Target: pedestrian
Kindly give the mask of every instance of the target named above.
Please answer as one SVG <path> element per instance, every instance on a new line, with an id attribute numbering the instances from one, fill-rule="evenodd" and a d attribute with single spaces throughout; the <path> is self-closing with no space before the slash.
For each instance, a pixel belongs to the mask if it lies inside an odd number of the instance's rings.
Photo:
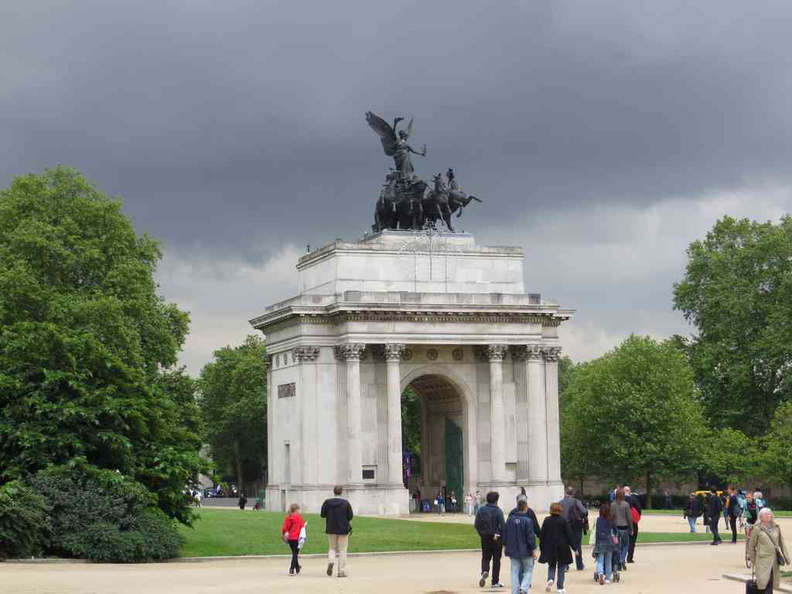
<path id="1" fill-rule="evenodd" d="M 202 491 L 196 489 L 195 494 L 196 507 L 200 508 L 202 507 L 203 493 Z"/>
<path id="2" fill-rule="evenodd" d="M 632 532 L 633 521 L 632 510 L 625 498 L 624 488 L 619 488 L 617 492 L 615 501 L 611 508 L 612 517 L 617 530 L 617 534 L 619 538 L 619 569 L 627 571 L 626 563 L 630 542 L 630 536 Z"/>
<path id="3" fill-rule="evenodd" d="M 572 536 L 573 547 L 575 551 L 576 570 L 585 570 L 582 555 L 582 537 L 584 532 L 588 533 L 588 511 L 579 499 L 574 497 L 575 491 L 572 486 L 566 487 L 565 496 L 561 501 L 562 511 L 562 517 L 568 522 Z"/>
<path id="4" fill-rule="evenodd" d="M 737 520 L 741 513 L 741 509 L 739 499 L 737 495 L 736 489 L 732 484 L 728 489 L 728 505 L 727 509 L 728 513 L 729 523 L 732 533 L 732 543 L 737 544 Z"/>
<path id="5" fill-rule="evenodd" d="M 768 594 L 772 594 L 773 589 L 780 587 L 780 565 L 787 565 L 790 561 L 790 556 L 781 532 L 781 528 L 774 520 L 773 513 L 770 508 L 765 507 L 759 512 L 758 521 L 751 533 L 748 545 L 748 554 L 759 590 Z"/>
<path id="6" fill-rule="evenodd" d="M 528 517 L 532 522 L 536 537 L 539 538 L 540 536 L 540 530 L 541 528 L 534 510 L 528 505 L 527 499 L 527 495 L 522 493 L 517 496 L 517 505 L 514 509 L 509 512 L 509 516 L 518 512 L 519 505 L 521 501 L 526 502 L 526 513 Z"/>
<path id="7" fill-rule="evenodd" d="M 474 497 L 474 515 L 476 515 L 481 507 L 484 505 L 483 500 L 479 490 L 477 490 Z"/>
<path id="8" fill-rule="evenodd" d="M 458 513 L 458 502 L 457 497 L 454 490 L 451 490 L 449 496 L 449 505 L 450 503 L 449 511 L 452 513 Z"/>
<path id="9" fill-rule="evenodd" d="M 637 496 L 632 494 L 630 486 L 624 486 L 625 500 L 630 505 L 633 521 L 632 526 L 632 530 L 630 534 L 630 541 L 627 558 L 627 563 L 634 563 L 634 552 L 639 530 L 639 524 L 642 512 L 642 508 Z"/>
<path id="10" fill-rule="evenodd" d="M 611 583 L 613 554 L 619 541 L 611 510 L 611 506 L 607 503 L 603 503 L 600 507 L 598 517 L 595 524 L 595 542 L 593 550 L 593 555 L 596 560 L 597 569 L 596 578 L 600 585 L 607 583 Z"/>
<path id="11" fill-rule="evenodd" d="M 696 520 L 701 514 L 701 507 L 695 492 L 691 492 L 688 501 L 685 503 L 683 515 L 687 520 L 690 528 L 690 533 L 696 533 Z"/>
<path id="12" fill-rule="evenodd" d="M 300 506 L 294 502 L 290 507 L 289 513 L 285 518 L 281 531 L 285 542 L 289 545 L 292 555 L 289 571 L 289 575 L 293 576 L 300 573 L 301 567 L 299 564 L 299 541 L 301 532 L 306 523 L 299 513 Z"/>
<path id="13" fill-rule="evenodd" d="M 747 492 L 746 495 L 745 518 L 746 537 L 750 537 L 750 532 L 757 520 L 759 510 L 756 502 L 754 498 L 753 493 Z"/>
<path id="14" fill-rule="evenodd" d="M 241 493 L 238 501 L 238 505 L 240 509 L 240 510 L 244 510 L 247 502 L 248 501 L 244 494 L 245 493 Z"/>
<path id="15" fill-rule="evenodd" d="M 609 497 L 611 504 L 616 500 L 616 494 L 618 490 L 620 487 L 617 483 L 615 487 L 609 494 Z"/>
<path id="16" fill-rule="evenodd" d="M 434 503 L 438 515 L 445 514 L 445 501 L 442 489 L 437 493 Z"/>
<path id="17" fill-rule="evenodd" d="M 534 526 L 527 512 L 528 507 L 527 500 L 519 500 L 515 513 L 511 513 L 506 523 L 504 542 L 506 556 L 510 558 L 511 576 L 511 594 L 527 594 L 531 584 L 534 565 L 537 556 L 536 549 L 536 538 Z"/>
<path id="18" fill-rule="evenodd" d="M 713 540 L 710 545 L 719 545 L 722 541 L 719 535 L 718 529 L 718 525 L 722 508 L 722 504 L 720 498 L 717 493 L 715 485 L 710 488 L 710 494 L 708 504 L 708 514 L 710 521 L 710 529 L 713 535 Z"/>
<path id="19" fill-rule="evenodd" d="M 672 498 L 670 493 L 668 489 L 664 489 L 664 495 L 665 509 L 669 510 L 673 509 Z"/>
<path id="20" fill-rule="evenodd" d="M 345 499 L 341 497 L 343 490 L 341 486 L 336 485 L 333 490 L 334 497 L 324 501 L 321 509 L 320 516 L 326 519 L 326 531 L 329 545 L 327 575 L 332 576 L 335 563 L 338 563 L 338 578 L 347 578 L 345 570 L 349 536 L 353 530 L 350 523 L 354 516 L 350 503 Z"/>
<path id="21" fill-rule="evenodd" d="M 502 551 L 501 537 L 503 533 L 505 521 L 502 510 L 498 506 L 499 492 L 488 492 L 486 496 L 487 503 L 479 509 L 475 517 L 474 526 L 480 537 L 482 554 L 481 563 L 481 571 L 479 586 L 483 588 L 490 571 L 490 561 L 492 565 L 491 588 L 503 588 L 499 580 Z"/>
<path id="22" fill-rule="evenodd" d="M 557 502 L 550 505 L 550 515 L 546 517 L 542 525 L 540 540 L 540 552 L 539 563 L 548 563 L 548 570 L 546 591 L 550 591 L 555 582 L 558 594 L 566 594 L 564 587 L 565 568 L 572 564 L 572 552 L 574 548 L 572 534 L 568 523 L 562 516 L 563 508 L 561 503 Z"/>
<path id="23" fill-rule="evenodd" d="M 467 516 L 473 515 L 474 511 L 474 497 L 469 491 L 465 498 L 465 508 Z"/>

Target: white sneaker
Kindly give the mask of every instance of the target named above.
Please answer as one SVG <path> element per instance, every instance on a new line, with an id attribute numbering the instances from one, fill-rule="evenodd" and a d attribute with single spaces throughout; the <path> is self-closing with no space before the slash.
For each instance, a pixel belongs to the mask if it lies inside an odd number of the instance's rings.
<path id="1" fill-rule="evenodd" d="M 605 584 L 609 584 L 612 583 L 610 579 L 606 579 L 605 582 Z"/>
<path id="2" fill-rule="evenodd" d="M 546 584 L 545 592 L 550 592 L 554 583 L 554 580 L 548 580 Z"/>
<path id="3" fill-rule="evenodd" d="M 558 589 L 557 592 L 557 594 L 567 594 L 567 593 L 566 589 Z"/>

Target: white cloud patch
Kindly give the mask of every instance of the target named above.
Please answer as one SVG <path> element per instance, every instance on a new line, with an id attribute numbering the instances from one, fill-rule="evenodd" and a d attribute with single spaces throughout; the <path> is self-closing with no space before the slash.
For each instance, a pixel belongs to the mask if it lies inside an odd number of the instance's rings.
<path id="1" fill-rule="evenodd" d="M 179 360 L 192 375 L 197 375 L 203 365 L 210 361 L 213 351 L 224 346 L 240 344 L 246 335 L 256 333 L 247 321 L 261 313 L 266 306 L 297 293 L 298 285 L 297 260 L 303 253 L 294 245 L 287 245 L 260 262 L 252 264 L 241 259 L 212 260 L 204 254 L 197 256 L 175 252 L 166 252 L 157 274 L 163 296 L 191 314 L 190 332 Z"/>

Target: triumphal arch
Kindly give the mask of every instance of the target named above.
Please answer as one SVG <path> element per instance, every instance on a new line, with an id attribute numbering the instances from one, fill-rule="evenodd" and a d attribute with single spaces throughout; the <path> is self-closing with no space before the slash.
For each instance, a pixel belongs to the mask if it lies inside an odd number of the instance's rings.
<path id="1" fill-rule="evenodd" d="M 358 514 L 407 514 L 411 491 L 417 488 L 430 499 L 441 489 L 454 490 L 461 502 L 467 492 L 498 490 L 508 503 L 524 486 L 532 506 L 542 510 L 561 497 L 558 384 L 559 327 L 573 312 L 525 290 L 522 248 L 478 246 L 470 234 L 414 230 L 386 221 L 385 228 L 356 242 L 335 241 L 298 259 L 300 285 L 297 297 L 272 305 L 250 323 L 266 335 L 268 347 L 268 465 L 267 508 L 279 510 L 296 501 L 307 511 L 316 512 L 335 484 L 341 484 Z M 402 397 L 408 387 L 420 400 L 421 444 L 419 457 L 405 451 L 402 436 Z"/>

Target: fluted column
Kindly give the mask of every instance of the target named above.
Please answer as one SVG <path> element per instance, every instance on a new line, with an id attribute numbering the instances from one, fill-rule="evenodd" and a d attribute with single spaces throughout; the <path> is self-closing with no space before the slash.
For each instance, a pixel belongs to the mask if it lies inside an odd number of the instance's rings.
<path id="1" fill-rule="evenodd" d="M 546 429 L 547 433 L 548 477 L 549 482 L 561 483 L 560 452 L 560 420 L 558 386 L 558 360 L 561 351 L 560 347 L 554 346 L 543 348 L 545 364 L 545 387 L 547 416 Z"/>
<path id="2" fill-rule="evenodd" d="M 299 393 L 298 404 L 300 410 L 299 419 L 300 426 L 299 455 L 293 467 L 297 467 L 301 484 L 306 485 L 319 484 L 319 470 L 318 433 L 319 413 L 316 370 L 316 361 L 320 353 L 320 348 L 316 346 L 299 346 L 292 349 L 292 357 L 298 364 L 298 389 Z"/>
<path id="3" fill-rule="evenodd" d="M 385 344 L 385 354 L 387 369 L 387 409 L 388 415 L 387 419 L 388 433 L 388 483 L 399 486 L 403 485 L 402 468 L 402 436 L 400 362 L 402 354 L 407 346 L 403 344 Z"/>
<path id="4" fill-rule="evenodd" d="M 346 361 L 347 399 L 347 480 L 350 485 L 362 484 L 362 447 L 361 443 L 362 431 L 361 391 L 360 378 L 360 359 L 366 344 L 352 343 L 338 346 L 337 353 L 340 358 Z"/>
<path id="5" fill-rule="evenodd" d="M 529 452 L 529 422 L 528 399 L 528 383 L 527 372 L 528 350 L 526 346 L 512 347 L 512 356 L 514 363 L 514 373 L 516 388 L 516 423 L 517 469 L 517 479 L 520 484 L 530 483 Z"/>
<path id="6" fill-rule="evenodd" d="M 528 391 L 529 439 L 529 468 L 531 481 L 537 483 L 546 483 L 548 478 L 547 451 L 547 413 L 545 391 L 545 380 L 543 355 L 540 345 L 528 345 Z"/>
<path id="7" fill-rule="evenodd" d="M 273 355 L 267 354 L 265 358 L 266 362 L 266 397 L 267 403 L 266 428 L 269 445 L 267 449 L 267 484 L 271 485 L 276 483 L 281 485 L 283 477 L 280 471 L 276 474 L 275 467 L 275 455 L 276 449 L 274 431 L 274 419 L 276 414 L 274 401 L 275 389 L 272 382 L 272 371 Z M 271 506 L 273 504 L 267 503 Z"/>
<path id="8" fill-rule="evenodd" d="M 491 462 L 492 466 L 491 477 L 493 481 L 501 481 L 506 479 L 505 460 L 505 434 L 502 428 L 504 420 L 503 371 L 503 360 L 507 351 L 507 345 L 487 345 L 485 353 L 489 361 L 490 381 L 491 427 Z"/>

